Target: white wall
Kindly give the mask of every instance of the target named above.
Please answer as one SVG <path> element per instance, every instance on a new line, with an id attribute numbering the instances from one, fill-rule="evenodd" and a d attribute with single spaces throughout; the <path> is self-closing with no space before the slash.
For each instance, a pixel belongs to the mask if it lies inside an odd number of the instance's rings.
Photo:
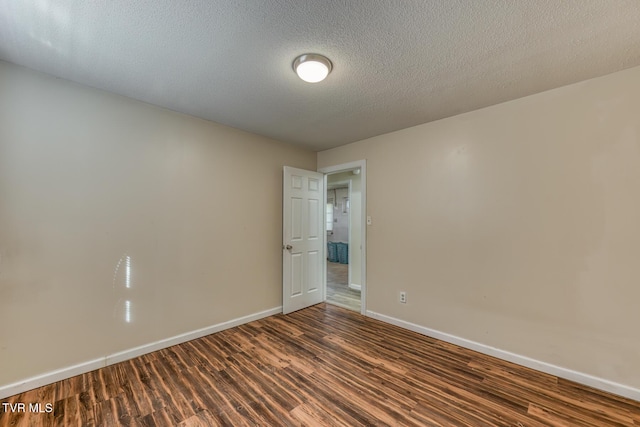
<path id="1" fill-rule="evenodd" d="M 349 242 L 349 213 L 343 210 L 344 199 L 349 197 L 349 191 L 348 187 L 339 187 L 327 191 L 327 201 L 333 203 L 333 230 L 328 234 L 327 239 L 330 242 Z M 331 176 L 329 176 L 328 182 L 331 183 Z"/>
<path id="2" fill-rule="evenodd" d="M 367 159 L 367 213 L 374 221 L 367 231 L 367 309 L 374 312 L 561 367 L 639 389 L 640 325 L 640 108 L 640 67 L 447 119 L 395 132 L 319 153 L 318 168 Z M 408 304 L 398 304 L 398 291 L 408 291 Z"/>
<path id="3" fill-rule="evenodd" d="M 362 282 L 361 278 L 362 260 L 362 194 L 361 175 L 353 175 L 350 177 L 351 181 L 350 217 L 351 224 L 350 233 L 350 247 L 349 251 L 350 273 L 351 274 L 350 285 L 361 286 Z"/>
<path id="4" fill-rule="evenodd" d="M 315 170 L 316 154 L 250 134 L 53 78 L 0 62 L 0 325 L 0 387 L 13 382 L 210 325 L 281 306 L 281 214 L 282 165 Z M 130 257 L 129 289 L 126 285 L 126 257 Z M 126 301 L 130 301 L 130 322 L 126 322 Z"/>

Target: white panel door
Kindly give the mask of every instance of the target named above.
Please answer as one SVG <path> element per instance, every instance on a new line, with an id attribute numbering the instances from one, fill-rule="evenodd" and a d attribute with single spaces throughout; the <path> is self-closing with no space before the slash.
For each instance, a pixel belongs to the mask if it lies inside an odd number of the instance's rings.
<path id="1" fill-rule="evenodd" d="M 324 301 L 323 276 L 325 235 L 324 228 L 324 174 L 285 166 L 284 171 L 283 202 L 283 313 L 289 313 Z"/>

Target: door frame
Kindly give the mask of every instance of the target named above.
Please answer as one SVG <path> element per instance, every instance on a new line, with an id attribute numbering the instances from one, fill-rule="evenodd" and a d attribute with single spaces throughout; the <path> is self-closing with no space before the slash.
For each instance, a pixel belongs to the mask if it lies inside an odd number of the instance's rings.
<path id="1" fill-rule="evenodd" d="M 360 168 L 361 182 L 361 243 L 362 247 L 361 252 L 361 314 L 366 315 L 366 250 L 367 209 L 366 196 L 366 160 L 359 160 L 342 164 L 320 168 L 317 171 L 324 174 L 324 206 L 326 206 L 327 175 L 330 174 L 344 172 Z M 326 208 L 325 210 L 324 233 L 325 239 L 323 265 L 324 263 L 323 274 L 323 292 L 326 298 L 327 277 L 326 272 L 327 267 L 326 262 L 327 255 L 326 234 Z"/>

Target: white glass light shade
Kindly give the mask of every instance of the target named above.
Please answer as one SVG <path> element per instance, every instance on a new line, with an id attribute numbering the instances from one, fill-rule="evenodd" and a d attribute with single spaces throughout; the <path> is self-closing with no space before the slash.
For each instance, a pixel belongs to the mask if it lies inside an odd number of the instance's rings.
<path id="1" fill-rule="evenodd" d="M 307 54 L 297 57 L 293 64 L 293 69 L 302 80 L 311 83 L 315 83 L 324 80 L 331 71 L 332 65 L 329 59 L 321 55 L 313 54 Z"/>

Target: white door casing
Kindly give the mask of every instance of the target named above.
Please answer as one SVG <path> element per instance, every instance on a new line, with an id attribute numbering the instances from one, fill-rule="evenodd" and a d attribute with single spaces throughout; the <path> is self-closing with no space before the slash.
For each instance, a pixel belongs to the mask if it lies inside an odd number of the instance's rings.
<path id="1" fill-rule="evenodd" d="M 319 168 L 319 172 L 326 174 L 338 173 L 360 168 L 361 183 L 360 181 L 360 198 L 359 202 L 360 208 L 360 219 L 359 223 L 361 232 L 360 235 L 360 276 L 361 298 L 361 314 L 367 315 L 367 296 L 366 286 L 367 270 L 366 265 L 367 253 L 366 249 L 367 245 L 367 227 L 371 224 L 367 224 L 367 218 L 369 214 L 366 209 L 367 205 L 367 201 L 366 197 L 367 191 L 367 164 L 366 160 L 360 160 L 347 163 Z M 326 280 L 326 274 L 323 280 Z M 354 202 L 352 201 L 352 208 Z"/>
<path id="2" fill-rule="evenodd" d="M 320 173 L 284 166 L 283 193 L 283 313 L 286 314 L 324 301 L 324 248 L 326 236 L 324 229 L 324 175 Z"/>

